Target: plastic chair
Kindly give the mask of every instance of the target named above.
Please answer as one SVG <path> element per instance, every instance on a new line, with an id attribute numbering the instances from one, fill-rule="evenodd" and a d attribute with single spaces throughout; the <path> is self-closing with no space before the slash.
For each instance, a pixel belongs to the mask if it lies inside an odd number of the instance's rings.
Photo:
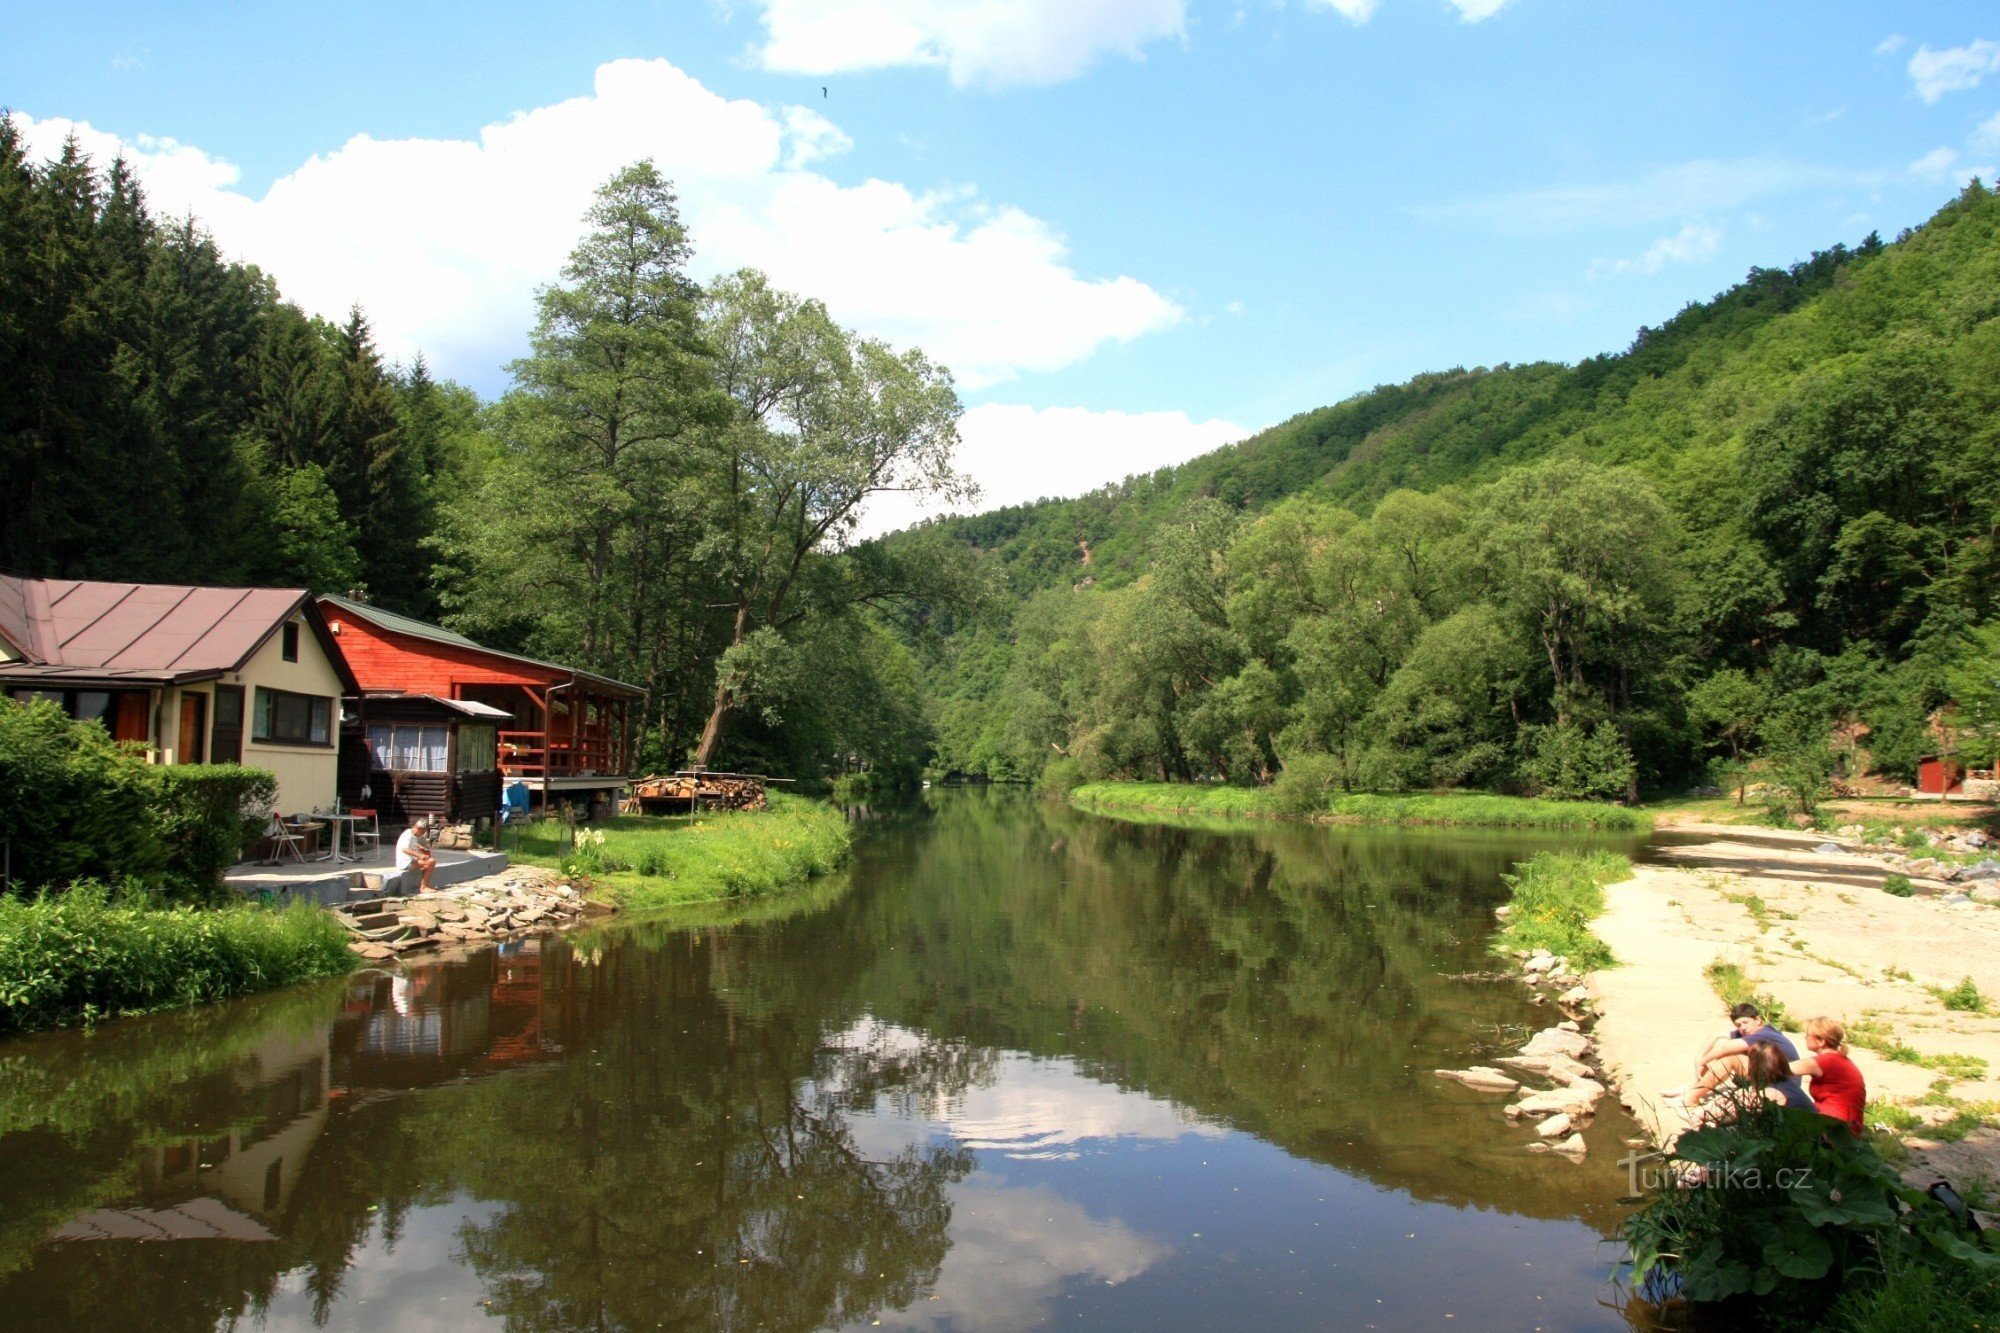
<path id="1" fill-rule="evenodd" d="M 368 855 L 372 856 L 380 847 L 379 815 L 376 809 L 364 807 L 351 807 L 348 811 L 349 815 L 366 817 L 369 821 L 366 827 L 356 824 L 350 826 L 350 839 L 358 851 L 361 844 L 366 843 L 371 846 Z"/>
<path id="2" fill-rule="evenodd" d="M 306 860 L 303 835 L 284 816 L 274 813 L 264 835 L 273 844 L 273 861 L 281 859 L 286 849 L 290 849 L 297 860 L 302 863 Z"/>

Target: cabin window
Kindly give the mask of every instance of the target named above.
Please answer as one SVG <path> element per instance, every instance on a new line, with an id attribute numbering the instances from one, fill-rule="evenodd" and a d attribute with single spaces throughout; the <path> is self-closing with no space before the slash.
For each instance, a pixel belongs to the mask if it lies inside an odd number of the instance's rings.
<path id="1" fill-rule="evenodd" d="M 150 734 L 150 700 L 144 691 L 94 690 L 58 690 L 14 690 L 11 697 L 22 703 L 43 700 L 55 703 L 69 716 L 80 721 L 97 721 L 118 741 L 146 742 Z"/>
<path id="2" fill-rule="evenodd" d="M 330 745 L 332 731 L 332 701 L 328 698 L 258 687 L 255 692 L 253 740 L 290 744 Z"/>
<path id="3" fill-rule="evenodd" d="M 496 728 L 488 725 L 461 725 L 458 730 L 457 771 L 461 773 L 491 771 L 497 767 Z"/>
<path id="4" fill-rule="evenodd" d="M 449 728 L 442 726 L 425 726 L 410 724 L 371 724 L 368 728 L 368 739 L 374 767 L 381 770 L 395 771 L 446 772 L 448 767 Z"/>
<path id="5" fill-rule="evenodd" d="M 299 662 L 299 645 L 300 637 L 298 623 L 288 622 L 281 627 L 281 654 L 284 662 Z"/>

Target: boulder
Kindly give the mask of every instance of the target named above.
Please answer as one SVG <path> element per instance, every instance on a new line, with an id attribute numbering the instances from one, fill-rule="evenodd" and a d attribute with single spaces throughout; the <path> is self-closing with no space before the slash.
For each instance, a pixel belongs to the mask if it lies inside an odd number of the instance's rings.
<path id="1" fill-rule="evenodd" d="M 1500 1061 L 1503 1065 L 1547 1078 L 1560 1085 L 1572 1085 L 1579 1080 L 1590 1078 L 1590 1069 L 1580 1062 L 1559 1054 L 1509 1057 Z"/>
<path id="2" fill-rule="evenodd" d="M 1581 1117 L 1593 1114 L 1604 1093 L 1603 1086 L 1590 1079 L 1581 1079 L 1572 1085 L 1529 1094 L 1511 1107 L 1521 1115 L 1538 1117 L 1559 1114 Z"/>
<path id="3" fill-rule="evenodd" d="M 1835 855 L 1843 853 L 1845 849 L 1835 843 L 1828 841 L 1819 844 L 1812 849 L 1816 854 L 1827 855 Z"/>
<path id="4" fill-rule="evenodd" d="M 1457 1082 L 1474 1090 L 1510 1093 L 1521 1087 L 1519 1081 L 1497 1070 L 1486 1067 L 1474 1067 L 1463 1071 L 1439 1069 L 1434 1071 L 1437 1077 Z"/>
<path id="5" fill-rule="evenodd" d="M 1536 1033 L 1522 1049 L 1521 1054 L 1528 1055 L 1560 1054 L 1578 1060 L 1589 1054 L 1593 1044 L 1589 1038 L 1578 1032 L 1568 1032 L 1558 1028 L 1549 1028 Z"/>
<path id="6" fill-rule="evenodd" d="M 1523 963 L 1523 970 L 1532 973 L 1538 973 L 1549 970 L 1557 963 L 1553 956 L 1545 951 L 1537 951 Z"/>
<path id="7" fill-rule="evenodd" d="M 1572 1116 L 1566 1113 L 1558 1113 L 1543 1121 L 1536 1129 L 1537 1136 L 1545 1140 L 1562 1138 L 1572 1132 L 1573 1120 Z"/>
<path id="8" fill-rule="evenodd" d="M 1573 1007 L 1580 1007 L 1588 1004 L 1591 996 L 1586 986 L 1577 985 L 1562 994 L 1559 998 L 1560 1003 Z"/>
<path id="9" fill-rule="evenodd" d="M 1568 1138 L 1552 1146 L 1552 1151 L 1575 1160 L 1580 1159 L 1586 1155 L 1587 1147 L 1580 1133 L 1572 1133 Z"/>

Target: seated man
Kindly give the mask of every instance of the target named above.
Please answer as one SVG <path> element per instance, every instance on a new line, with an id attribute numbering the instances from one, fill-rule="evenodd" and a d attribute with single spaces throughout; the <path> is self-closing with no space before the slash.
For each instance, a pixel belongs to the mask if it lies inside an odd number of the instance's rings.
<path id="1" fill-rule="evenodd" d="M 400 878 L 412 866 L 420 868 L 421 876 L 417 892 L 429 892 L 432 888 L 431 880 L 436 862 L 429 846 L 431 831 L 428 819 L 413 823 L 399 836 L 395 845 L 395 874 Z"/>
<path id="2" fill-rule="evenodd" d="M 1698 1104 L 1718 1086 L 1734 1078 L 1747 1078 L 1750 1073 L 1748 1054 L 1752 1043 L 1765 1040 L 1776 1045 L 1788 1062 L 1798 1058 L 1796 1048 L 1782 1033 L 1765 1023 L 1756 1005 L 1746 1002 L 1735 1005 L 1730 1012 L 1732 1029 L 1709 1043 L 1697 1060 L 1694 1081 L 1691 1085 L 1666 1091 L 1663 1096 L 1670 1100 L 1683 1097 L 1691 1105 Z"/>

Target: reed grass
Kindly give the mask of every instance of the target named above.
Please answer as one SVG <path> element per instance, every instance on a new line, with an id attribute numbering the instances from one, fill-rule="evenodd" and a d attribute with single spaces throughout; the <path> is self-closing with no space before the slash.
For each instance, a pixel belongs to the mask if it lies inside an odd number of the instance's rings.
<path id="1" fill-rule="evenodd" d="M 274 909 L 248 903 L 224 907 L 163 906 L 143 892 L 87 882 L 38 898 L 0 897 L 0 1034 L 95 1022 L 108 1017 L 194 1005 L 346 972 L 354 965 L 347 931 L 324 910 L 303 904 Z"/>
<path id="2" fill-rule="evenodd" d="M 622 816 L 590 827 L 603 841 L 588 839 L 572 850 L 566 827 L 548 820 L 508 832 L 508 852 L 519 861 L 572 871 L 588 879 L 594 892 L 628 910 L 647 910 L 701 902 L 756 897 L 786 891 L 840 866 L 851 852 L 851 839 L 845 817 L 833 807 L 811 800 L 774 794 L 766 811 L 705 813 L 697 816 Z"/>
<path id="3" fill-rule="evenodd" d="M 1543 950 L 1565 959 L 1580 973 L 1607 966 L 1615 961 L 1607 945 L 1590 930 L 1590 924 L 1604 909 L 1603 887 L 1631 876 L 1631 862 L 1625 857 L 1608 851 L 1560 853 L 1544 852 L 1516 865 L 1512 874 L 1503 877 L 1510 889 L 1509 912 L 1495 942 L 1495 950 Z"/>
<path id="4" fill-rule="evenodd" d="M 1350 794 L 1330 797 L 1323 808 L 1300 815 L 1283 810 L 1273 789 L 1155 782 L 1100 782 L 1076 787 L 1068 797 L 1085 808 L 1110 811 L 1132 809 L 1215 816 L 1273 818 L 1295 817 L 1350 824 L 1421 825 L 1567 830 L 1642 831 L 1651 828 L 1651 815 L 1624 807 L 1583 802 L 1565 802 L 1479 793 L 1407 795 Z"/>

